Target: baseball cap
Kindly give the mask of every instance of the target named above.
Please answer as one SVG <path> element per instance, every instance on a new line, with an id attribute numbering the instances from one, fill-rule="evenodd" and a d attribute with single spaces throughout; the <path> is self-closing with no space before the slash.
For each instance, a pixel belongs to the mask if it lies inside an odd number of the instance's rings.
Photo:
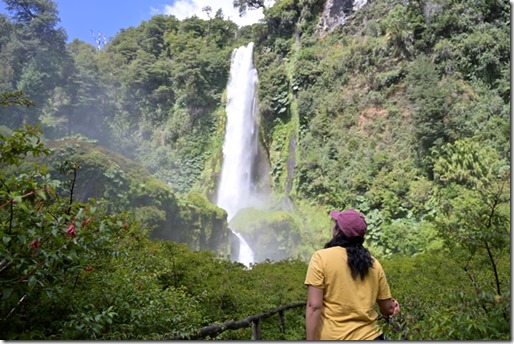
<path id="1" fill-rule="evenodd" d="M 353 209 L 348 209 L 341 212 L 341 211 L 334 210 L 330 212 L 330 216 L 335 219 L 339 227 L 346 237 L 350 238 L 353 237 L 364 237 L 367 229 L 367 224 L 364 218 L 364 216 L 357 211 Z"/>

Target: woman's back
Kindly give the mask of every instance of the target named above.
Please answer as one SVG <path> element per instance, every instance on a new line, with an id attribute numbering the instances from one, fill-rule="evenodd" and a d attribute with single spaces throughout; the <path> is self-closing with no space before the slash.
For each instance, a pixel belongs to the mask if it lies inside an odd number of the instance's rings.
<path id="1" fill-rule="evenodd" d="M 323 290 L 323 308 L 319 329 L 319 339 L 345 339 L 349 340 L 374 339 L 381 333 L 377 326 L 378 313 L 374 309 L 377 299 L 386 299 L 391 297 L 389 289 L 383 269 L 377 260 L 373 260 L 373 267 L 369 270 L 364 279 L 353 277 L 347 262 L 347 249 L 339 246 L 335 246 L 317 251 L 312 257 L 307 274 L 305 283 Z"/>

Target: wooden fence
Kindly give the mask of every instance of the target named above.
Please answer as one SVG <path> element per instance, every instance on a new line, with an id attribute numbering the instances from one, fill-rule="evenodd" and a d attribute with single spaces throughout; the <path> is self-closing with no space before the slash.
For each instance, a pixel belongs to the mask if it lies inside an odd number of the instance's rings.
<path id="1" fill-rule="evenodd" d="M 307 306 L 305 301 L 293 304 L 283 305 L 273 310 L 266 312 L 250 316 L 239 321 L 235 321 L 231 320 L 219 325 L 211 325 L 201 328 L 191 335 L 183 336 L 178 336 L 171 338 L 163 339 L 166 340 L 188 340 L 201 339 L 209 336 L 212 338 L 227 330 L 234 330 L 247 327 L 252 326 L 252 340 L 261 340 L 260 321 L 278 313 L 280 332 L 285 334 L 285 319 L 284 312 L 289 309 Z"/>

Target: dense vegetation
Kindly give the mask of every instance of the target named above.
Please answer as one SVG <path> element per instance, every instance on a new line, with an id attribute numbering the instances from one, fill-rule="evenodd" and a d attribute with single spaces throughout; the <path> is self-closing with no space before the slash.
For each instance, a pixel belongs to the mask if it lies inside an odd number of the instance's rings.
<path id="1" fill-rule="evenodd" d="M 52 0 L 4 0 L 11 16 L 0 15 L 0 143 L 0 337 L 7 339 L 162 339 L 187 334 L 209 324 L 239 319 L 306 298 L 303 281 L 309 256 L 328 239 L 328 209 L 353 207 L 365 213 L 369 226 L 366 244 L 382 262 L 394 294 L 402 306 L 397 329 L 381 322 L 389 338 L 423 340 L 510 340 L 510 9 L 505 1 L 424 0 L 410 1 L 375 0 L 368 3 L 332 32 L 320 33 L 316 27 L 325 3 L 321 0 L 281 0 L 265 10 L 264 22 L 240 29 L 218 11 L 206 21 L 195 17 L 180 21 L 172 16 L 158 16 L 121 31 L 100 50 L 78 39 L 66 44 L 66 33 L 59 26 L 58 8 Z M 259 260 L 250 270 L 229 258 L 230 240 L 224 211 L 213 205 L 220 168 L 225 116 L 225 93 L 232 50 L 251 41 L 255 42 L 255 62 L 259 75 L 259 104 L 262 144 L 268 155 L 271 195 L 268 209 L 246 209 L 230 224 L 261 245 Z M 281 334 L 275 317 L 263 322 L 263 340 L 304 339 L 304 311 L 299 309 L 286 312 L 286 332 Z M 221 334 L 218 339 L 250 339 L 251 328 Z M 238 0 L 242 13 L 262 2 Z"/>

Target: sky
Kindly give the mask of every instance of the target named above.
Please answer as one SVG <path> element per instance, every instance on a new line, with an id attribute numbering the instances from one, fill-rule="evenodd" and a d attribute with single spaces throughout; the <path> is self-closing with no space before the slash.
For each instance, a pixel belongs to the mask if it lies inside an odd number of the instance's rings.
<path id="1" fill-rule="evenodd" d="M 212 7 L 212 17 L 220 7 L 226 19 L 230 19 L 240 26 L 256 23 L 263 17 L 261 10 L 249 10 L 244 17 L 239 17 L 238 11 L 232 7 L 233 0 L 112 0 L 54 0 L 57 4 L 61 20 L 60 24 L 68 33 L 68 43 L 77 38 L 96 46 L 95 39 L 99 37 L 113 38 L 120 30 L 139 25 L 143 21 L 149 20 L 153 16 L 159 14 L 174 15 L 181 20 L 195 15 L 203 19 L 208 19 L 207 14 L 201 10 L 206 6 Z M 0 13 L 5 13 L 5 3 L 0 1 Z"/>

